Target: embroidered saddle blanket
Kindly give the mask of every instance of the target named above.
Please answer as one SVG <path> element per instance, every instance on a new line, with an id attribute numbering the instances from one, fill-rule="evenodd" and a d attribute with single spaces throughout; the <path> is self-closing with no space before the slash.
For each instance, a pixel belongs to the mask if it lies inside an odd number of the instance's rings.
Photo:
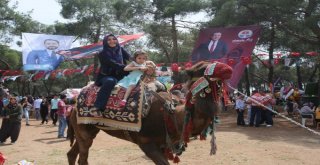
<path id="1" fill-rule="evenodd" d="M 134 88 L 129 96 L 125 107 L 120 107 L 119 104 L 125 95 L 126 89 L 119 86 L 116 86 L 113 90 L 111 96 L 110 96 L 104 113 L 102 118 L 93 117 L 93 113 L 97 113 L 92 111 L 97 96 L 97 92 L 101 89 L 98 87 L 92 83 L 83 88 L 80 93 L 77 100 L 77 118 L 78 124 L 93 124 L 97 125 L 101 127 L 111 127 L 118 128 L 124 130 L 136 131 L 140 131 L 142 122 L 141 123 L 143 111 L 144 108 L 146 111 L 146 106 L 149 105 L 146 101 L 147 101 L 145 94 L 145 89 L 144 84 L 138 85 Z"/>

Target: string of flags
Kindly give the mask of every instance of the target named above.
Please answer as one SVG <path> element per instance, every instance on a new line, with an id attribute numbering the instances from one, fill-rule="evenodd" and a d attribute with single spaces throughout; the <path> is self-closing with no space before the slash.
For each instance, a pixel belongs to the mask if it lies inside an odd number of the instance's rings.
<path id="1" fill-rule="evenodd" d="M 4 81 L 9 80 L 15 81 L 18 77 L 24 77 L 31 81 L 35 81 L 41 79 L 47 80 L 48 79 L 52 79 L 70 76 L 76 74 L 83 74 L 87 76 L 91 74 L 94 70 L 94 65 L 93 64 L 89 65 L 86 65 L 80 68 L 62 69 L 55 70 L 51 71 L 37 71 L 31 74 L 26 74 L 20 70 L 0 70 L 0 75 L 2 75 L 1 79 Z M 275 58 L 273 60 L 271 64 L 272 65 L 280 64 L 281 61 L 283 61 L 285 66 L 290 66 L 292 61 L 295 57 L 299 57 L 302 55 L 306 55 L 310 57 L 314 57 L 320 54 L 316 52 L 310 52 L 302 53 L 296 52 L 292 52 L 287 55 L 284 55 L 280 53 L 274 54 Z M 215 61 L 227 63 L 228 65 L 232 66 L 240 62 L 246 65 L 253 63 L 259 69 L 259 62 L 252 62 L 251 56 L 239 56 L 241 57 L 225 58 L 210 60 L 213 62 Z M 177 63 L 170 63 L 172 64 L 165 63 L 161 63 L 155 64 L 159 67 L 166 66 L 170 66 L 173 72 L 178 72 L 180 67 L 189 68 L 193 66 L 192 62 L 179 62 Z M 307 67 L 312 67 L 316 64 L 312 61 L 307 61 Z M 262 60 L 265 66 L 270 66 L 269 60 Z M 268 56 L 268 54 L 258 54 L 255 56 Z M 99 68 L 95 71 L 99 73 Z M 281 58 L 285 56 L 287 58 Z"/>

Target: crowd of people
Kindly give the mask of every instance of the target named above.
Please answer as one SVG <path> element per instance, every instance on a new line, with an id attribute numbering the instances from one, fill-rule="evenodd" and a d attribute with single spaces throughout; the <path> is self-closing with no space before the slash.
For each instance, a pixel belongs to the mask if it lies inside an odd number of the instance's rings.
<path id="1" fill-rule="evenodd" d="M 56 126 L 57 121 L 59 121 L 58 133 L 57 138 L 67 138 L 65 131 L 68 125 L 68 118 L 70 115 L 74 105 L 75 101 L 71 100 L 67 101 L 66 95 L 62 94 L 55 94 L 49 97 L 45 97 L 39 96 L 40 97 L 24 96 L 26 97 L 18 96 L 13 96 L 9 94 L 0 96 L 0 109 L 2 120 L 0 131 L 0 144 L 4 144 L 9 137 L 12 145 L 16 142 L 19 136 L 22 122 L 24 118 L 26 126 L 30 126 L 29 120 L 31 115 L 35 120 L 39 121 L 39 125 L 48 124 L 49 114 L 52 121 L 52 126 Z"/>
<path id="2" fill-rule="evenodd" d="M 245 126 L 246 125 L 258 127 L 262 124 L 265 123 L 267 127 L 269 127 L 273 126 L 273 112 L 269 111 L 268 108 L 273 109 L 274 104 L 275 106 L 276 101 L 270 93 L 262 91 L 254 90 L 252 93 L 251 97 L 243 97 L 245 96 L 239 94 L 235 99 L 235 111 L 236 109 L 238 115 L 237 120 L 237 125 L 241 126 Z M 245 122 L 244 117 L 244 113 L 247 108 L 247 122 Z"/>

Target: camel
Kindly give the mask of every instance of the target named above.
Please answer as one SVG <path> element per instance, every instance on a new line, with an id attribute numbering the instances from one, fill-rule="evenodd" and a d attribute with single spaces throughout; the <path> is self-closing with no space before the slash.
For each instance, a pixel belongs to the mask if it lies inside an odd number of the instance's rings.
<path id="1" fill-rule="evenodd" d="M 77 124 L 77 110 L 73 111 L 70 118 L 70 128 L 68 134 L 70 138 L 71 148 L 67 154 L 69 164 L 74 165 L 79 154 L 78 164 L 83 165 L 87 165 L 89 151 L 94 139 L 100 130 L 112 136 L 137 144 L 142 151 L 157 165 L 169 165 L 169 160 L 173 160 L 174 163 L 180 162 L 178 156 L 182 154 L 186 147 L 190 137 L 200 135 L 205 136 L 207 128 L 214 125 L 213 120 L 219 109 L 219 101 L 221 85 L 223 81 L 230 78 L 232 73 L 232 68 L 225 64 L 217 62 L 199 62 L 187 71 L 189 76 L 189 91 L 187 95 L 185 105 L 173 106 L 173 102 L 171 94 L 167 92 L 152 92 L 153 97 L 149 114 L 142 120 L 142 126 L 139 132 L 112 129 L 107 130 L 95 125 L 85 124 Z M 216 148 L 214 135 L 212 139 L 212 148 L 211 153 L 215 154 Z"/>

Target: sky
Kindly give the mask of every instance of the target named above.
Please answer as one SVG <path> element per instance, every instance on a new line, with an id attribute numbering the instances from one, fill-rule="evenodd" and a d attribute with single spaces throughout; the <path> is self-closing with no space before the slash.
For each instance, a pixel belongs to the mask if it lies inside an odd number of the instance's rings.
<path id="1" fill-rule="evenodd" d="M 18 5 L 18 7 L 16 10 L 20 12 L 26 13 L 32 10 L 31 17 L 35 20 L 40 22 L 41 23 L 49 25 L 54 24 L 55 21 L 59 20 L 59 22 L 67 22 L 60 14 L 61 7 L 57 1 L 55 0 L 10 0 L 10 5 L 14 5 L 17 1 Z"/>
<path id="2" fill-rule="evenodd" d="M 63 22 L 64 23 L 69 22 L 60 15 L 61 7 L 57 0 L 10 0 L 10 1 L 9 5 L 12 6 L 17 3 L 17 7 L 16 11 L 22 12 L 23 13 L 27 13 L 31 11 L 33 12 L 30 14 L 32 18 L 33 19 L 39 22 L 47 25 L 51 25 L 55 23 L 55 21 Z M 189 21 L 193 22 L 198 20 L 200 21 L 204 21 L 208 20 L 204 13 L 198 13 L 200 14 L 190 15 L 184 18 L 188 21 Z M 12 48 L 16 50 L 21 51 L 21 47 L 19 47 L 15 44 L 17 40 L 20 40 L 19 37 L 16 37 L 13 42 L 8 45 Z M 79 46 L 79 42 L 72 46 Z M 185 30 L 187 29 L 183 29 L 181 30 Z"/>

